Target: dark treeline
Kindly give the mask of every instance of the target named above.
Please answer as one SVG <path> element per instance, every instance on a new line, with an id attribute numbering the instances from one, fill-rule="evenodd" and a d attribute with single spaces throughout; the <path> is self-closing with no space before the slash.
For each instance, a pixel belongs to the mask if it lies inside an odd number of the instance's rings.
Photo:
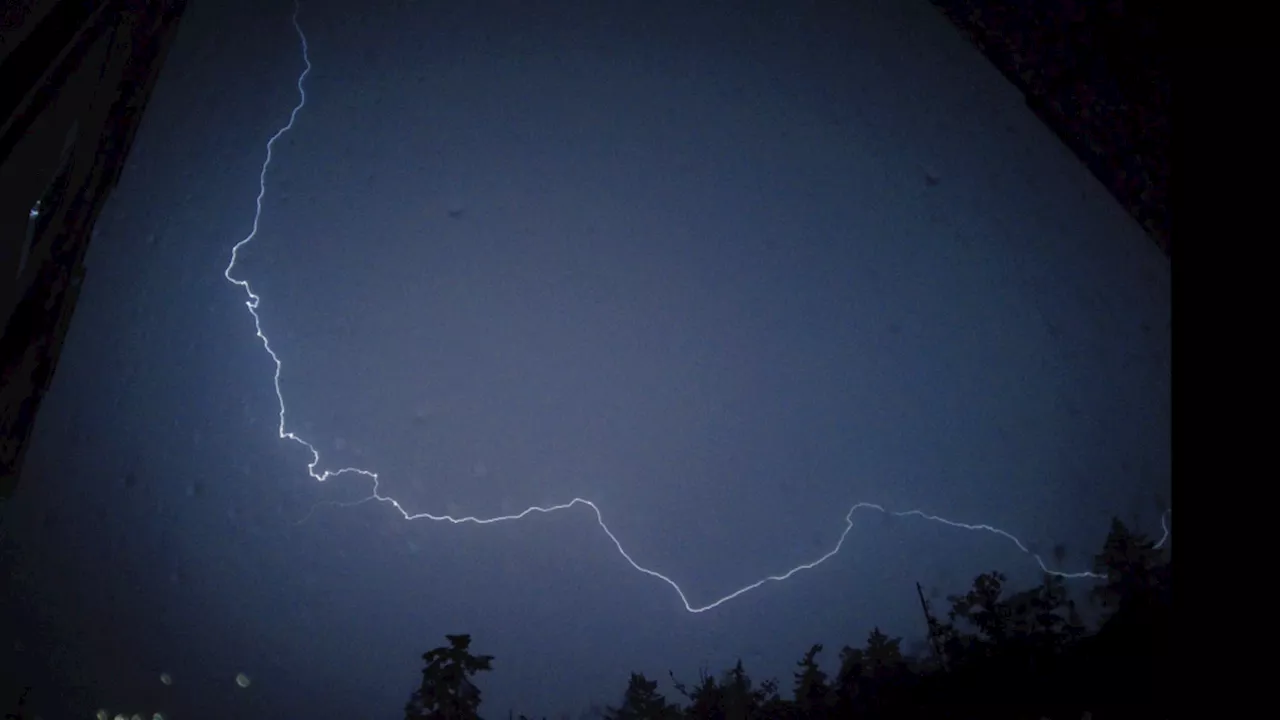
<path id="1" fill-rule="evenodd" d="M 949 609 L 935 608 L 920 594 L 930 650 L 917 655 L 904 652 L 901 639 L 873 629 L 861 647 L 844 646 L 838 653 L 838 669 L 833 676 L 822 669 L 825 647 L 816 644 L 802 654 L 790 679 L 755 681 L 741 662 L 717 675 L 704 672 L 695 683 L 672 677 L 676 696 L 663 696 L 658 681 L 634 672 L 618 692 L 616 704 L 587 711 L 577 717 L 616 720 L 833 720 L 837 718 L 1017 718 L 1063 720 L 1173 716 L 1167 704 L 1171 610 L 1171 547 L 1132 532 L 1116 519 L 1092 569 L 1106 579 L 1096 581 L 1089 599 L 1100 617 L 1087 623 L 1060 577 L 1046 574 L 1039 586 L 1013 592 L 1000 572 L 980 574 L 966 593 L 947 597 Z M 426 653 L 421 686 L 413 693 L 405 709 L 406 720 L 467 720 L 482 717 L 478 674 L 492 670 L 493 656 L 472 654 L 470 635 L 449 635 L 448 644 Z"/>

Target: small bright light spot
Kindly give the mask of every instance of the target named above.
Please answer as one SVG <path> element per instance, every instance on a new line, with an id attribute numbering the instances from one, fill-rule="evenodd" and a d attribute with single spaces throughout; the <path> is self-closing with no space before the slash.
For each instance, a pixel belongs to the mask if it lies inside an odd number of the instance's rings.
<path id="1" fill-rule="evenodd" d="M 239 673 L 236 677 L 236 684 L 242 688 L 247 688 L 250 686 L 251 682 L 250 678 L 243 673 Z"/>
<path id="2" fill-rule="evenodd" d="M 95 715 L 96 720 L 109 720 L 109 713 L 104 709 L 99 709 Z"/>
<path id="3" fill-rule="evenodd" d="M 152 717 L 152 720 L 165 720 L 165 718 L 163 714 L 159 712 L 155 712 Z"/>
<path id="4" fill-rule="evenodd" d="M 170 674 L 166 673 L 160 673 L 160 679 L 161 683 L 167 686 L 171 686 L 173 681 Z"/>

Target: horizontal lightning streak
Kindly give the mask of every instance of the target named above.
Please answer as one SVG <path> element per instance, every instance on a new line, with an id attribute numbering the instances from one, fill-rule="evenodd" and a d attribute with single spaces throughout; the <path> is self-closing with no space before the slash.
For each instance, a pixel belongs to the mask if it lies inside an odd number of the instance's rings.
<path id="1" fill-rule="evenodd" d="M 641 565 L 626 550 L 605 522 L 601 509 L 593 501 L 576 497 L 563 504 L 530 507 L 518 513 L 484 518 L 474 516 L 456 517 L 426 513 L 410 513 L 396 499 L 379 493 L 379 477 L 377 473 L 361 468 L 349 467 L 336 470 L 318 470 L 320 454 L 314 445 L 287 429 L 285 404 L 280 383 L 282 363 L 263 330 L 258 309 L 262 298 L 253 292 L 248 282 L 232 275 L 240 249 L 257 237 L 265 192 L 266 176 L 275 142 L 293 127 L 298 114 L 306 102 L 305 79 L 312 69 L 306 37 L 298 21 L 299 5 L 296 1 L 292 21 L 300 39 L 305 66 L 296 83 L 301 98 L 290 114 L 288 122 L 267 141 L 267 153 L 260 172 L 259 190 L 251 233 L 232 247 L 231 260 L 223 274 L 228 281 L 244 289 L 248 298 L 246 305 L 253 318 L 257 337 L 275 365 L 274 386 L 279 405 L 278 437 L 298 443 L 311 453 L 312 459 L 308 466 L 308 474 L 320 483 L 348 473 L 371 479 L 374 487 L 370 496 L 354 503 L 323 502 L 316 505 L 330 505 L 349 507 L 375 501 L 392 506 L 407 520 L 425 519 L 438 522 L 484 525 L 519 520 L 533 514 L 546 514 L 583 506 L 591 510 L 599 526 L 621 555 L 634 569 L 669 585 L 679 597 L 685 609 L 692 614 L 705 612 L 769 583 L 784 581 L 803 571 L 815 568 L 839 553 L 853 527 L 853 514 L 860 510 L 871 510 L 897 517 L 916 517 L 963 530 L 988 532 L 1007 539 L 1032 558 L 1045 573 L 1069 579 L 1082 578 L 1103 579 L 1103 575 L 1089 571 L 1066 572 L 1050 569 L 1039 555 L 1033 552 L 1018 538 L 1005 530 L 986 524 L 972 524 L 955 521 L 919 510 L 891 511 L 878 504 L 858 501 L 845 515 L 846 527 L 832 549 L 814 560 L 796 566 L 780 574 L 768 576 L 740 588 L 708 604 L 697 606 L 692 604 L 679 584 L 666 575 Z M 1165 534 L 1155 546 L 1161 548 L 1170 534 L 1163 514 L 1160 521 Z"/>

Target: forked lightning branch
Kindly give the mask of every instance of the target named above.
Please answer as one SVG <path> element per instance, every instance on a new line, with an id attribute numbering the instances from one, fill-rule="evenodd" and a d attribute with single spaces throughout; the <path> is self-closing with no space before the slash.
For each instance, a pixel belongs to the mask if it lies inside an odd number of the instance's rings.
<path id="1" fill-rule="evenodd" d="M 267 142 L 265 159 L 261 167 L 255 213 L 250 233 L 232 247 L 230 261 L 224 273 L 227 280 L 243 289 L 247 297 L 246 305 L 253 321 L 256 334 L 274 365 L 274 388 L 278 403 L 279 417 L 278 432 L 281 439 L 292 441 L 305 448 L 312 456 L 307 468 L 310 476 L 320 482 L 345 475 L 359 476 L 372 482 L 372 493 L 354 506 L 373 501 L 393 507 L 406 520 L 425 520 L 458 524 L 468 523 L 479 525 L 521 521 L 532 516 L 579 509 L 594 519 L 606 539 L 614 546 L 621 558 L 637 571 L 666 584 L 677 594 L 685 609 L 692 614 L 705 612 L 771 583 L 783 582 L 820 565 L 840 553 L 853 526 L 855 512 L 870 511 L 900 517 L 910 517 L 941 524 L 959 530 L 987 533 L 1011 543 L 1035 561 L 1044 572 L 1065 578 L 1102 578 L 1088 571 L 1066 572 L 1049 568 L 1043 558 L 1011 533 L 992 525 L 960 522 L 917 510 L 893 511 L 874 503 L 860 501 L 851 507 L 845 517 L 845 527 L 834 547 L 817 557 L 779 573 L 766 576 L 704 604 L 694 604 L 676 581 L 661 572 L 643 565 L 630 555 L 606 523 L 603 509 L 589 499 L 576 497 L 557 505 L 530 507 L 518 513 L 488 517 L 439 515 L 426 512 L 412 512 L 394 498 L 381 493 L 378 474 L 372 470 L 354 467 L 323 469 L 321 456 L 315 445 L 288 429 L 285 399 L 281 390 L 282 361 L 263 330 L 260 312 L 261 297 L 255 293 L 248 281 L 234 274 L 240 250 L 257 237 L 266 189 L 266 180 L 275 143 L 293 127 L 299 113 L 306 105 L 305 81 L 312 68 L 307 39 L 298 19 L 299 3 L 295 2 L 292 21 L 300 42 L 304 67 L 296 82 L 299 98 L 286 123 Z M 1163 535 L 1156 547 L 1162 546 L 1170 534 L 1163 515 L 1161 520 Z"/>

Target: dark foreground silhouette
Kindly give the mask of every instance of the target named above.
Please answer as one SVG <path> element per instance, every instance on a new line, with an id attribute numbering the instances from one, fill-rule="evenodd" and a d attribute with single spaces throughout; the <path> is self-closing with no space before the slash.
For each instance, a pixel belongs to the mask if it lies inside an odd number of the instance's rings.
<path id="1" fill-rule="evenodd" d="M 914 654 L 902 650 L 903 639 L 873 629 L 861 647 L 842 647 L 834 676 L 822 669 L 823 645 L 814 645 L 804 652 L 786 684 L 774 679 L 755 682 L 741 662 L 716 676 L 705 672 L 694 683 L 671 676 L 677 697 L 669 698 L 660 693 L 657 681 L 633 672 L 613 704 L 577 713 L 578 720 L 779 720 L 867 718 L 970 718 L 988 720 L 1094 720 L 1174 717 L 1169 699 L 1174 686 L 1171 658 L 1171 542 L 1159 545 L 1115 519 L 1101 551 L 1094 557 L 1094 571 L 1106 578 L 1095 583 L 1082 607 L 1078 607 L 1061 578 L 1047 574 L 1036 587 L 1013 592 L 1000 572 L 980 574 L 965 593 L 946 597 L 950 607 L 941 616 L 919 592 L 928 651 Z M 477 676 L 493 669 L 494 657 L 472 653 L 470 635 L 446 635 L 447 644 L 423 654 L 422 681 L 405 706 L 405 720 L 472 720 L 480 718 L 482 694 Z M 28 687 L 5 718 L 24 719 Z M 489 713 L 515 720 L 515 712 Z M 1053 552 L 1061 561 L 1062 547 Z"/>
<path id="2" fill-rule="evenodd" d="M 1167 697 L 1170 678 L 1171 544 L 1157 545 L 1115 519 L 1101 552 L 1095 556 L 1094 571 L 1105 576 L 1092 590 L 1089 599 L 1099 618 L 1087 623 L 1061 578 L 1047 574 L 1039 586 L 1012 593 L 999 572 L 981 574 L 965 594 L 949 596 L 950 609 L 940 618 L 920 593 L 930 651 L 915 657 L 901 650 L 902 639 L 873 629 L 861 648 L 841 648 L 837 673 L 831 677 L 820 667 L 823 645 L 815 645 L 802 655 L 786 688 L 776 680 L 754 681 L 740 662 L 718 676 L 704 673 L 694 684 L 672 677 L 679 699 L 669 699 L 659 692 L 657 681 L 633 672 L 616 706 L 589 709 L 578 717 L 617 720 L 773 720 L 857 718 L 1016 718 L 1061 720 L 1172 717 Z M 472 654 L 470 635 L 447 635 L 448 644 L 425 653 L 422 683 L 405 707 L 405 720 L 466 720 L 479 718 L 482 694 L 476 676 L 493 668 L 493 656 Z"/>

